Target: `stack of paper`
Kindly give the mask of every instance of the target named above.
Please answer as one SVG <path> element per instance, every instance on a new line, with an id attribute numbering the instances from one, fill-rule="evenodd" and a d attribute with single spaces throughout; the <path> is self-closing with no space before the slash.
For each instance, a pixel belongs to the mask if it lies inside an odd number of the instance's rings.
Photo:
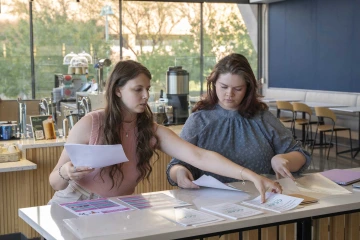
<path id="1" fill-rule="evenodd" d="M 175 207 L 179 207 L 192 205 L 188 203 L 172 197 L 162 193 L 150 193 L 152 194 L 136 195 L 135 195 L 120 197 L 118 199 L 123 202 L 137 209 L 156 208 Z"/>
<path id="2" fill-rule="evenodd" d="M 310 192 L 324 194 L 328 195 L 345 194 L 351 193 L 351 192 L 335 183 L 322 175 L 323 174 L 317 173 L 313 173 L 315 174 L 309 174 L 302 177 L 296 179 L 296 184 L 298 188 L 299 188 L 301 192 Z"/>
<path id="3" fill-rule="evenodd" d="M 261 203 L 261 196 L 249 201 L 245 201 L 241 203 L 250 206 L 264 209 L 280 213 L 283 212 L 290 210 L 298 206 L 303 200 L 302 198 L 298 198 L 285 195 L 267 192 L 266 195 L 266 201 L 265 203 Z"/>
<path id="4" fill-rule="evenodd" d="M 300 204 L 300 205 L 311 204 L 309 203 L 314 203 L 318 202 L 318 199 L 313 197 L 308 196 L 300 194 L 292 193 L 293 194 L 288 194 L 288 195 L 293 197 L 302 198 L 303 200 Z"/>
<path id="5" fill-rule="evenodd" d="M 124 206 L 120 204 L 104 198 L 99 198 L 101 199 L 87 200 L 60 204 L 60 206 L 66 209 L 72 213 L 78 216 L 85 216 L 90 215 L 103 214 L 117 212 L 131 211 L 132 209 L 128 207 Z"/>
<path id="6" fill-rule="evenodd" d="M 229 203 L 222 203 L 224 204 L 220 204 L 211 206 L 201 207 L 201 209 L 214 213 L 218 215 L 230 218 L 236 220 L 242 218 L 244 218 L 264 213 L 261 211 L 245 207 L 237 204 Z"/>
<path id="7" fill-rule="evenodd" d="M 209 214 L 194 209 L 186 208 L 179 208 L 175 209 L 168 209 L 160 210 L 156 211 L 156 213 L 165 218 L 171 221 L 179 224 L 183 226 L 197 226 L 205 224 L 208 224 L 216 222 L 225 220 L 225 219 Z"/>

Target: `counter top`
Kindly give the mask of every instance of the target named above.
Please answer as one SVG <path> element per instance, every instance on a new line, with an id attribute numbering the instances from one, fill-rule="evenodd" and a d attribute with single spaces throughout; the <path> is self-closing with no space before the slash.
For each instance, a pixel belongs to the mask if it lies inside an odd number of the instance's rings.
<path id="1" fill-rule="evenodd" d="M 34 163 L 30 162 L 30 161 L 25 159 L 21 159 L 21 160 L 14 162 L 8 162 L 0 163 L 0 173 L 3 172 L 23 171 L 26 170 L 32 170 L 37 168 L 37 165 Z"/>
<path id="2" fill-rule="evenodd" d="M 66 143 L 66 138 L 60 138 L 49 140 L 35 140 L 32 138 L 30 139 L 11 140 L 7 141 L 1 141 L 0 144 L 17 144 L 19 148 L 19 149 L 23 150 L 33 148 L 51 147 L 62 146 Z M 183 125 L 174 125 L 172 126 L 168 126 L 168 128 L 175 132 L 178 136 L 179 135 L 182 129 Z"/>

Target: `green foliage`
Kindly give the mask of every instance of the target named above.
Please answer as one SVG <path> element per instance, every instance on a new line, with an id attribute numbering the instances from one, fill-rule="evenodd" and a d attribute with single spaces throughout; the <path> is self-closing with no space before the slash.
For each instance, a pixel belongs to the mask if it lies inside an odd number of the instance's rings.
<path id="1" fill-rule="evenodd" d="M 246 28 L 242 21 L 239 13 L 232 12 L 219 18 L 217 14 L 218 9 L 212 4 L 205 4 L 204 19 L 203 49 L 204 53 L 204 74 L 200 77 L 200 18 L 199 3 L 147 2 L 139 2 L 123 1 L 123 28 L 126 33 L 127 47 L 136 56 L 137 60 L 149 68 L 153 76 L 152 86 L 155 92 L 166 88 L 166 73 L 169 66 L 180 65 L 190 73 L 190 80 L 195 82 L 198 87 L 210 72 L 217 60 L 225 55 L 234 51 L 245 55 L 253 67 L 255 74 L 257 69 L 257 56 Z M 85 51 L 100 58 L 111 57 L 111 49 L 113 41 L 106 42 L 104 32 L 104 17 L 99 14 L 104 3 L 100 0 L 89 0 L 78 3 L 72 0 L 59 0 L 50 5 L 48 0 L 37 0 L 32 2 L 34 9 L 33 15 L 35 59 L 36 98 L 49 97 L 54 84 L 54 73 L 67 73 L 67 66 L 62 65 L 64 54 Z M 28 1 L 11 1 L 12 14 L 19 17 L 18 21 L 11 23 L 1 23 L 0 30 L 0 43 L 6 44 L 6 57 L 0 53 L 0 95 L 9 98 L 15 98 L 19 96 L 25 98 L 31 98 L 31 77 L 30 58 Z M 119 39 L 119 22 L 117 1 L 112 1 L 114 15 L 109 16 L 109 25 L 113 38 Z M 183 21 L 187 22 L 191 27 L 189 33 L 174 34 L 176 26 Z M 90 74 L 94 75 L 94 69 L 89 65 Z M 137 45 L 128 39 L 136 39 Z M 71 10 L 76 6 L 80 10 Z"/>

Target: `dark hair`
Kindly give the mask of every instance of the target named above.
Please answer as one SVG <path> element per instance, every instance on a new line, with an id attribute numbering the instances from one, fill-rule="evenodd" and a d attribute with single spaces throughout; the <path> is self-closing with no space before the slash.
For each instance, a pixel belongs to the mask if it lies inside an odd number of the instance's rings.
<path id="1" fill-rule="evenodd" d="M 218 98 L 216 93 L 216 89 L 215 85 L 220 75 L 229 73 L 239 75 L 243 77 L 247 85 L 247 89 L 244 98 L 238 108 L 239 114 L 246 118 L 250 118 L 254 116 L 258 111 L 268 109 L 267 105 L 259 100 L 258 87 L 256 79 L 251 67 L 247 59 L 243 55 L 239 54 L 233 53 L 221 59 L 215 66 L 210 74 L 207 78 L 207 93 L 206 97 L 198 102 L 192 110 L 194 112 L 200 110 L 208 110 L 213 109 L 218 102 Z"/>
<path id="2" fill-rule="evenodd" d="M 116 94 L 116 90 L 120 87 L 124 86 L 128 81 L 134 79 L 140 74 L 144 74 L 151 80 L 151 73 L 145 66 L 133 60 L 119 61 L 114 68 L 108 79 L 106 87 L 106 94 L 105 121 L 104 128 L 105 144 L 121 144 L 121 138 L 119 129 L 123 121 L 124 114 L 121 107 L 123 103 L 120 98 Z M 150 160 L 154 152 L 158 145 L 158 139 L 153 130 L 153 115 L 148 105 L 144 112 L 138 114 L 136 123 L 138 130 L 136 152 L 138 159 L 137 169 L 141 173 L 137 181 L 138 182 L 143 179 L 148 178 L 153 169 L 150 164 Z M 122 164 L 118 164 L 101 169 L 100 175 L 102 176 L 107 168 L 112 182 L 112 189 L 115 185 L 119 188 L 124 178 L 122 170 Z M 152 137 L 156 139 L 155 144 L 151 141 Z"/>

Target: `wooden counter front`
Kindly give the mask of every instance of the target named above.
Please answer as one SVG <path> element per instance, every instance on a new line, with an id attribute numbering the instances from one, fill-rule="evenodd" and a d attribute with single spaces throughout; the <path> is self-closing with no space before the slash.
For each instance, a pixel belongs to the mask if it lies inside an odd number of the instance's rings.
<path id="1" fill-rule="evenodd" d="M 8 172 L 0 173 L 0 235 L 12 233 L 21 232 L 29 238 L 39 237 L 39 235 L 28 225 L 18 217 L 18 209 L 26 207 L 46 205 L 53 195 L 54 191 L 51 187 L 48 180 L 49 175 L 55 166 L 59 158 L 63 148 L 61 145 L 56 147 L 46 147 L 26 149 L 26 158 L 37 165 L 37 169 L 33 170 L 13 172 Z M 144 181 L 138 184 L 135 193 L 141 193 L 173 189 L 167 181 L 166 176 L 166 167 L 171 158 L 163 152 L 159 152 L 159 159 L 155 162 L 153 156 L 152 163 L 153 171 L 148 181 Z"/>

